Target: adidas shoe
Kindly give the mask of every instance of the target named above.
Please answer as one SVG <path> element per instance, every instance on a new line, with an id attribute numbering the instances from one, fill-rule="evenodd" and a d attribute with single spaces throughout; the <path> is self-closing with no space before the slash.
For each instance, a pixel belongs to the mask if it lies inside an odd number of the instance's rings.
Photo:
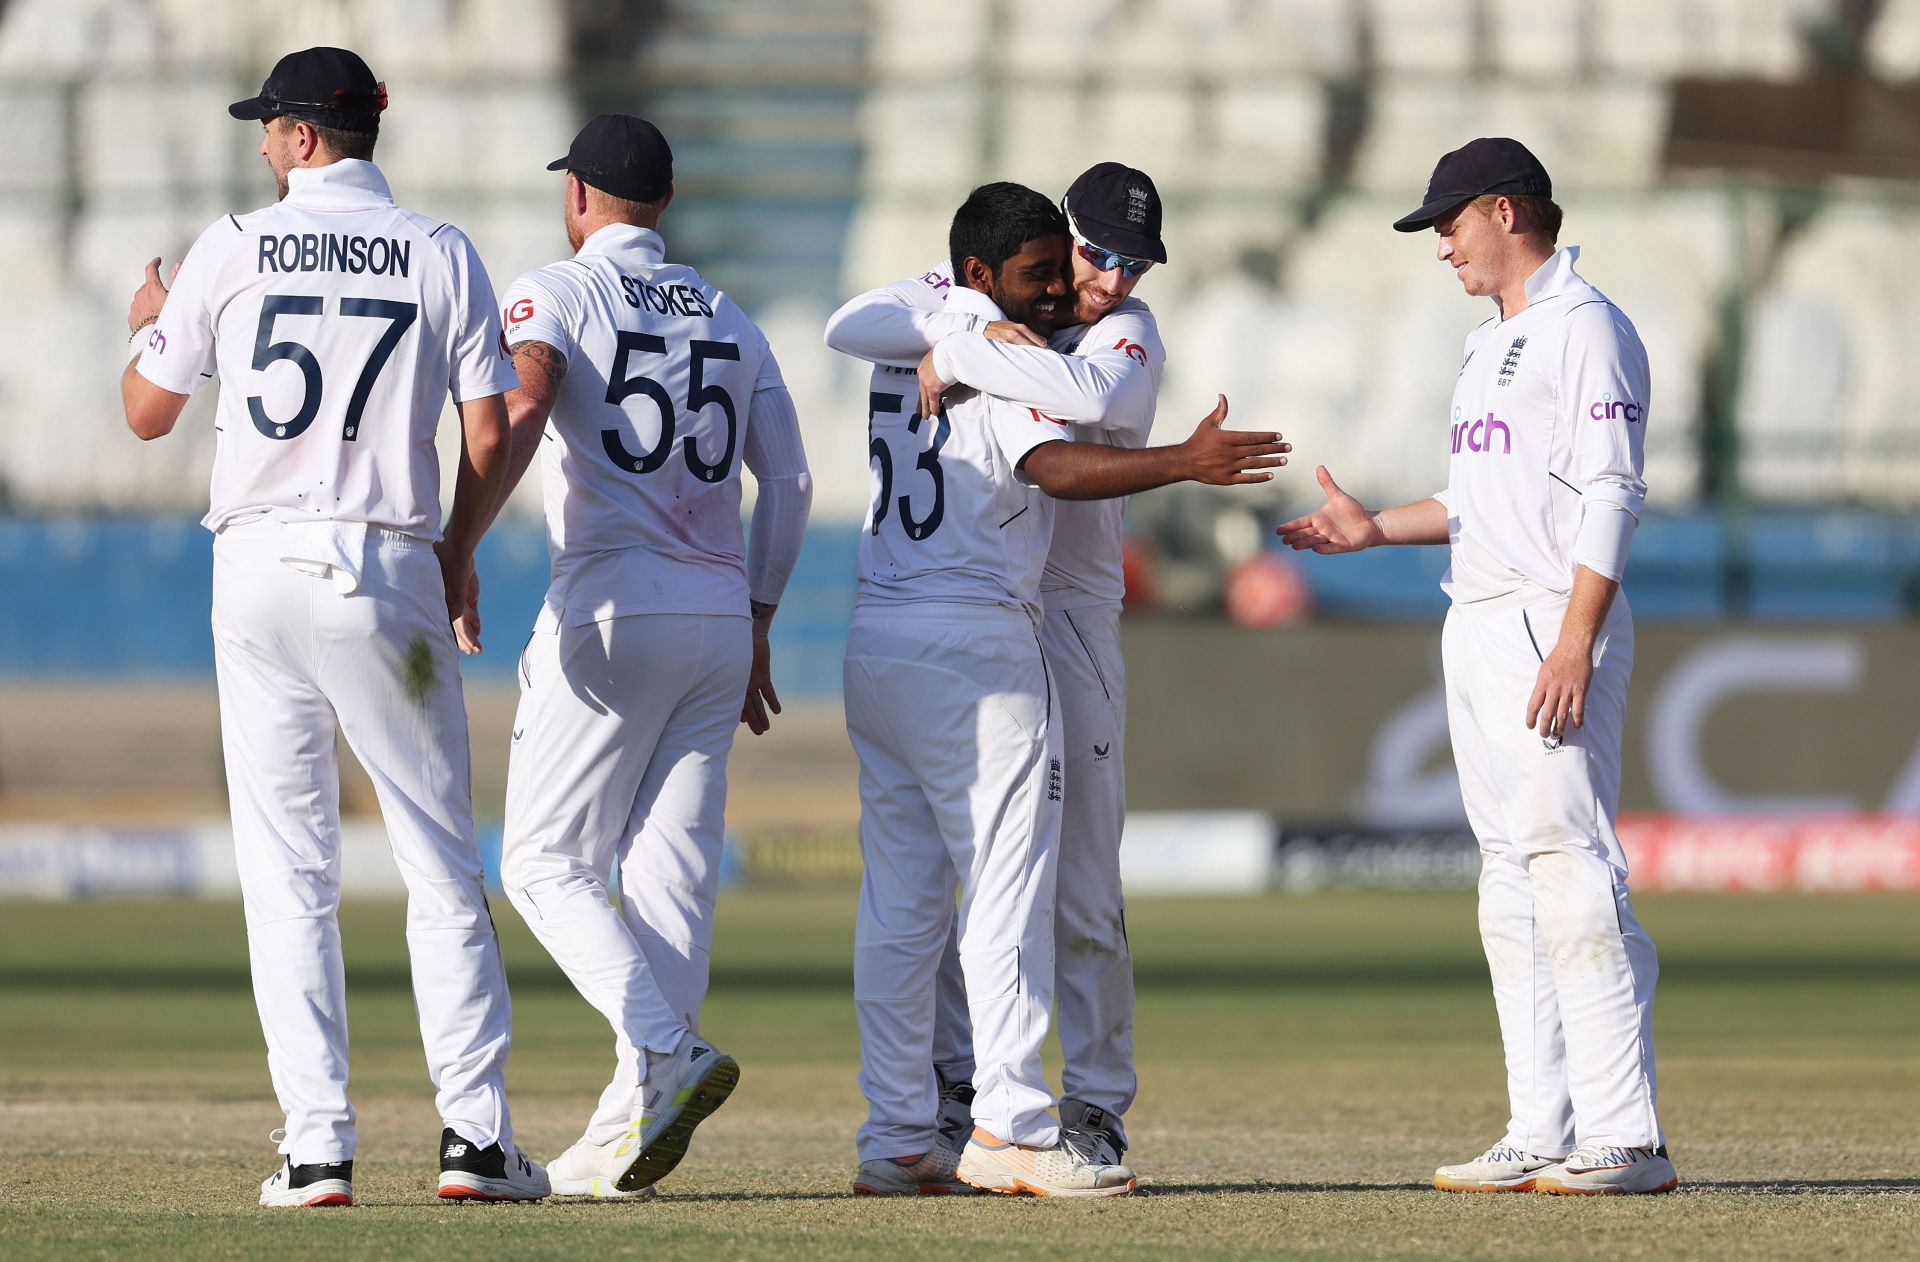
<path id="1" fill-rule="evenodd" d="M 658 1188 L 653 1184 L 633 1192 L 622 1192 L 601 1172 L 618 1140 L 594 1146 L 583 1139 L 577 1142 L 547 1164 L 546 1169 L 554 1196 L 581 1196 L 602 1199 L 642 1199 L 655 1196 Z"/>
<path id="2" fill-rule="evenodd" d="M 936 1068 L 939 1091 L 939 1105 L 936 1124 L 942 1143 L 957 1156 L 962 1152 L 973 1127 L 971 1107 L 976 1092 L 970 1082 L 963 1080 L 951 1081 Z"/>
<path id="3" fill-rule="evenodd" d="M 1517 1148 L 1503 1139 L 1473 1161 L 1439 1167 L 1434 1174 L 1433 1187 L 1445 1191 L 1482 1193 L 1505 1192 L 1530 1192 L 1536 1189 L 1536 1176 L 1559 1165 L 1562 1159 L 1532 1155 Z"/>
<path id="4" fill-rule="evenodd" d="M 650 1186 L 675 1168 L 685 1154 L 693 1130 L 723 1104 L 739 1082 L 738 1063 L 690 1031 L 683 1036 L 672 1054 L 657 1064 L 649 1064 L 648 1082 L 641 1085 L 639 1106 L 624 1137 L 611 1146 L 601 1172 L 623 1193 Z"/>
<path id="5" fill-rule="evenodd" d="M 956 1173 L 970 1185 L 992 1192 L 1066 1198 L 1091 1198 L 1129 1195 L 1137 1183 L 1133 1171 L 1122 1165 L 1093 1162 L 1063 1140 L 1048 1148 L 1036 1148 L 1005 1142 L 976 1126 L 961 1157 Z"/>
<path id="6" fill-rule="evenodd" d="M 1671 1192 L 1677 1187 L 1677 1174 L 1667 1155 L 1666 1147 L 1624 1147 L 1589 1143 L 1580 1145 L 1565 1161 L 1542 1173 L 1535 1183 L 1535 1191 L 1558 1195 L 1600 1195 L 1653 1194 Z"/>
<path id="7" fill-rule="evenodd" d="M 1118 1119 L 1107 1111 L 1076 1099 L 1066 1098 L 1060 1102 L 1059 1110 L 1063 1139 L 1090 1163 L 1120 1166 L 1127 1150 Z"/>
<path id="8" fill-rule="evenodd" d="M 349 1206 L 353 1204 L 352 1181 L 353 1161 L 296 1165 L 283 1158 L 282 1167 L 260 1184 L 260 1206 L 273 1208 Z"/>
<path id="9" fill-rule="evenodd" d="M 550 1193 L 550 1183 L 545 1169 L 530 1161 L 511 1141 L 498 1141 L 483 1148 L 461 1137 L 451 1128 L 445 1128 L 441 1138 L 438 1195 L 442 1199 L 493 1201 L 532 1201 L 542 1199 Z"/>
<path id="10" fill-rule="evenodd" d="M 960 1157 L 959 1153 L 943 1144 L 935 1144 L 929 1151 L 916 1157 L 872 1159 L 862 1163 L 853 1182 L 853 1191 L 859 1196 L 968 1195 L 977 1194 L 978 1189 L 960 1179 L 956 1172 Z"/>

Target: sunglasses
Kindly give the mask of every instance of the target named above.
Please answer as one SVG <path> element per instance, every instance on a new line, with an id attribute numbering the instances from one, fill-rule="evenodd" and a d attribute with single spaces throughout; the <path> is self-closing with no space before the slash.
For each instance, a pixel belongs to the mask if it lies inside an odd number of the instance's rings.
<path id="1" fill-rule="evenodd" d="M 1074 237 L 1079 255 L 1097 269 L 1104 272 L 1118 267 L 1128 278 L 1138 277 L 1154 265 L 1152 260 L 1133 257 L 1099 247 L 1084 239 Z"/>

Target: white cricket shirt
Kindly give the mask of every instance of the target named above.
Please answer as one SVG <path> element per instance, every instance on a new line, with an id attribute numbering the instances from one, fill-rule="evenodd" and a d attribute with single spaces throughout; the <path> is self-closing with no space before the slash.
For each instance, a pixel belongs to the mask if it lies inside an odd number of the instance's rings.
<path id="1" fill-rule="evenodd" d="M 360 522 L 437 540 L 442 520 L 435 435 L 449 392 L 456 402 L 504 393 L 519 383 L 500 330 L 491 284 L 473 246 L 457 228 L 396 207 L 382 172 L 369 161 L 343 160 L 321 167 L 292 169 L 285 200 L 243 216 L 226 215 L 203 232 L 187 255 L 138 361 L 139 373 L 164 390 L 189 395 L 217 372 L 223 382 L 216 412 L 217 441 L 206 526 L 217 532 L 236 522 L 266 518 L 289 522 Z"/>
<path id="2" fill-rule="evenodd" d="M 1453 398 L 1448 486 L 1437 498 L 1448 508 L 1451 564 L 1442 586 L 1456 604 L 1505 597 L 1530 587 L 1557 594 L 1570 593 L 1577 563 L 1617 580 L 1623 573 L 1628 535 L 1645 502 L 1644 443 L 1650 388 L 1646 351 L 1627 316 L 1574 271 L 1578 247 L 1558 250 L 1525 282 L 1529 305 L 1511 320 L 1491 319 L 1469 335 Z"/>
<path id="3" fill-rule="evenodd" d="M 1131 296 L 1095 324 L 1057 330 L 1048 351 L 985 338 L 986 320 L 968 312 L 948 310 L 947 295 L 955 291 L 949 263 L 941 263 L 916 279 L 869 292 L 844 306 L 830 327 L 829 344 L 862 358 L 913 366 L 928 349 L 936 350 L 936 365 L 944 378 L 1029 407 L 1070 424 L 1073 440 L 1127 448 L 1145 447 L 1152 426 L 1166 352 L 1155 319 L 1146 305 Z M 1045 608 L 1062 610 L 1120 603 L 1124 595 L 1122 532 L 1126 498 L 1059 502 L 1041 586 Z"/>
<path id="4" fill-rule="evenodd" d="M 1037 445 L 1072 438 L 1068 426 L 1029 408 L 960 386 L 947 393 L 944 415 L 926 419 L 917 412 L 918 377 L 914 366 L 876 363 L 869 394 L 870 505 L 859 548 L 859 605 L 933 601 L 1002 606 L 1021 610 L 1038 622 L 1040 581 L 1052 535 L 1055 502 L 1016 472 L 1020 461 Z M 956 286 L 947 304 L 954 313 L 980 318 L 982 324 L 1005 317 L 985 294 Z"/>
<path id="5" fill-rule="evenodd" d="M 578 624 L 639 613 L 748 613 L 739 470 L 743 459 L 763 479 L 807 473 L 790 406 L 777 410 L 784 432 L 774 433 L 773 409 L 754 407 L 756 391 L 787 392 L 764 334 L 734 303 L 688 266 L 665 262 L 662 237 L 647 228 L 614 223 L 591 234 L 574 257 L 530 272 L 511 285 L 504 300 L 507 343 L 545 342 L 566 357 L 567 364 L 543 442 L 543 484 L 552 572 L 546 616 Z"/>

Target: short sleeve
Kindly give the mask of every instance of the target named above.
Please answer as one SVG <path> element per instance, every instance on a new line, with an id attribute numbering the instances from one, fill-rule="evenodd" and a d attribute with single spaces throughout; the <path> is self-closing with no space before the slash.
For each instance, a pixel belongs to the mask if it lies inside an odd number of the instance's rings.
<path id="1" fill-rule="evenodd" d="M 1038 446 L 1055 441 L 1072 441 L 1071 427 L 1065 422 L 1055 419 L 1033 408 L 1019 406 L 995 399 L 989 402 L 989 422 L 996 443 L 1016 474 L 1016 479 L 1023 485 L 1036 485 L 1019 468 L 1026 455 Z"/>
<path id="2" fill-rule="evenodd" d="M 500 321 L 490 280 L 480 257 L 464 234 L 449 224 L 436 235 L 450 269 L 453 305 L 449 359 L 449 388 L 455 402 L 507 393 L 519 384 Z"/>
<path id="3" fill-rule="evenodd" d="M 227 237 L 239 241 L 239 230 L 230 218 L 224 217 L 200 235 L 183 260 L 157 322 L 148 330 L 136 371 L 155 385 L 177 394 L 190 395 L 215 372 L 216 364 L 216 338 L 210 297 L 217 283 Z"/>
<path id="4" fill-rule="evenodd" d="M 508 289 L 502 304 L 504 333 L 509 350 L 520 343 L 534 341 L 545 343 L 572 360 L 577 350 L 572 305 L 541 269 L 521 276 Z"/>

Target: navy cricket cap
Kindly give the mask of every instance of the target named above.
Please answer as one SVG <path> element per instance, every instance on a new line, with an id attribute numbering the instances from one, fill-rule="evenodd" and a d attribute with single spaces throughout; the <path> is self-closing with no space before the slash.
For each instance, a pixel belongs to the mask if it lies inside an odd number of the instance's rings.
<path id="1" fill-rule="evenodd" d="M 1162 203 L 1154 183 L 1145 173 L 1116 162 L 1102 162 L 1086 170 L 1073 183 L 1060 203 L 1074 231 L 1091 244 L 1120 254 L 1164 264 L 1168 258 L 1161 238 Z"/>
<path id="2" fill-rule="evenodd" d="M 1394 229 L 1403 232 L 1422 231 L 1479 196 L 1493 194 L 1552 197 L 1551 179 L 1543 165 L 1523 144 L 1510 138 L 1479 138 L 1443 156 L 1433 170 L 1423 206 L 1394 222 Z"/>
<path id="3" fill-rule="evenodd" d="M 566 156 L 547 165 L 548 171 L 568 170 L 590 186 L 624 200 L 651 203 L 665 194 L 673 179 L 672 152 L 664 136 L 652 123 L 638 117 L 606 113 L 589 121 L 575 137 Z"/>
<path id="4" fill-rule="evenodd" d="M 348 131 L 365 132 L 377 131 L 379 115 L 389 104 L 385 83 L 376 79 L 364 60 L 350 50 L 318 46 L 283 56 L 266 79 L 258 96 L 229 105 L 229 113 L 237 119 L 264 120 L 287 115 L 316 125 Z"/>

